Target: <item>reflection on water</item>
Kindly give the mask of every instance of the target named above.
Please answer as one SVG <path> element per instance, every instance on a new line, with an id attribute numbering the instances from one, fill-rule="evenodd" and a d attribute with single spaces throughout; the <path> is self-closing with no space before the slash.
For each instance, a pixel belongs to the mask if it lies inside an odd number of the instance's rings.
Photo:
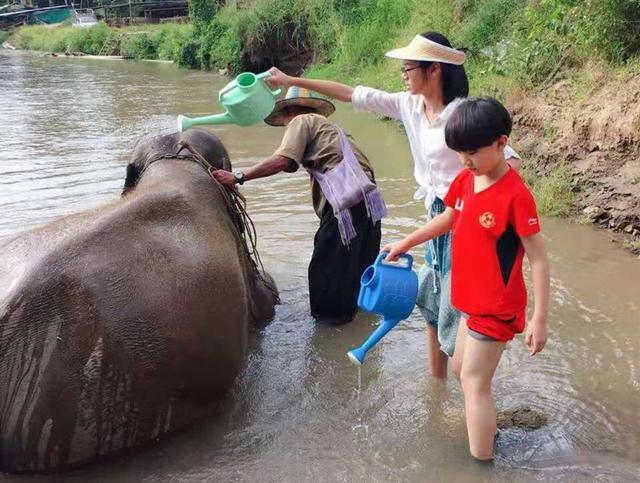
<path id="1" fill-rule="evenodd" d="M 344 328 L 316 327 L 307 313 L 306 271 L 317 221 L 311 207 L 308 180 L 302 172 L 250 182 L 243 189 L 260 236 L 259 247 L 265 265 L 278 282 L 282 299 L 275 320 L 260 335 L 254 333 L 245 371 L 215 417 L 193 429 L 136 456 L 42 481 L 524 481 L 541 480 L 582 481 L 630 481 L 640 479 L 639 376 L 640 269 L 637 261 L 594 228 L 545 219 L 544 227 L 554 272 L 549 345 L 541 355 L 530 359 L 519 338 L 509 346 L 496 376 L 494 389 L 499 408 L 512 408 L 525 404 L 549 414 L 550 425 L 533 432 L 506 431 L 504 453 L 493 468 L 478 467 L 468 456 L 461 393 L 457 383 L 434 381 L 427 376 L 424 323 L 417 313 L 394 329 L 367 357 L 360 383 L 357 370 L 348 360 L 345 351 L 361 343 L 378 321 L 365 314 Z M 96 206 L 118 197 L 132 143 L 142 134 L 171 132 L 178 113 L 202 114 L 217 110 L 216 93 L 226 80 L 207 74 L 158 64 L 54 58 L 0 50 L 0 206 L 0 239 L 63 215 Z M 413 186 L 411 162 L 405 138 L 395 126 L 339 106 L 335 119 L 352 133 L 372 159 L 391 212 L 382 232 L 385 241 L 394 239 L 419 225 L 424 209 L 411 199 Z M 228 148 L 235 166 L 248 166 L 270 154 L 278 144 L 283 130 L 264 126 L 245 128 L 219 126 L 214 129 Z M 20 481 L 25 479 L 0 475 L 0 481 Z"/>

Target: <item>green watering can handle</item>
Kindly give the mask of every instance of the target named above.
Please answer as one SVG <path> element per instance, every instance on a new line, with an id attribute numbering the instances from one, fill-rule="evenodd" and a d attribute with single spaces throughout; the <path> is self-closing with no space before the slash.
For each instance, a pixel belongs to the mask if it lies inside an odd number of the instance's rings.
<path id="1" fill-rule="evenodd" d="M 218 98 L 220 102 L 224 95 L 228 92 L 236 87 L 236 83 L 235 80 L 228 83 L 223 89 L 219 91 L 219 95 Z M 256 79 L 260 80 L 272 75 L 270 72 L 266 71 L 256 75 Z M 282 88 L 278 88 L 278 89 L 274 91 L 270 91 L 273 96 L 277 96 L 282 92 Z"/>
<path id="2" fill-rule="evenodd" d="M 230 82 L 224 87 L 224 88 L 219 91 L 219 95 L 218 98 L 220 102 L 225 94 L 229 91 L 236 87 L 236 85 L 235 80 Z"/>
<path id="3" fill-rule="evenodd" d="M 268 71 L 266 71 L 257 75 L 256 76 L 257 79 L 264 79 L 273 75 Z M 276 89 L 278 90 L 272 91 L 270 92 L 275 96 L 279 95 L 282 91 L 282 89 L 280 88 Z"/>

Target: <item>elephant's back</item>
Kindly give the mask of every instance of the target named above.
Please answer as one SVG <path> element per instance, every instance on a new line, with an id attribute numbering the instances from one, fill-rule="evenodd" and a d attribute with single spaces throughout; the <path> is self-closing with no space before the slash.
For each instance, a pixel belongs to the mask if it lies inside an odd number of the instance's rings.
<path id="1" fill-rule="evenodd" d="M 150 442 L 153 438 L 188 425 L 230 386 L 241 366 L 245 352 L 248 315 L 246 285 L 242 255 L 228 216 L 216 204 L 200 206 L 192 199 L 172 191 L 134 197 L 87 216 L 57 222 L 64 228 L 57 232 L 54 225 L 11 242 L 13 261 L 8 264 L 11 287 L 0 304 L 0 451 L 0 469 L 18 471 L 54 468 Z M 56 233 L 55 243 L 42 243 L 48 230 Z"/>

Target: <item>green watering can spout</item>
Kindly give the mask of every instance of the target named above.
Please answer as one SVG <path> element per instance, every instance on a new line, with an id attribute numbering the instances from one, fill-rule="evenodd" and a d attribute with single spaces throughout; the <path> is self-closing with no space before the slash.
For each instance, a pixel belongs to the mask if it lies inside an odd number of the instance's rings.
<path id="1" fill-rule="evenodd" d="M 243 73 L 220 90 L 218 99 L 227 112 L 198 118 L 189 118 L 180 114 L 178 118 L 178 130 L 181 132 L 195 125 L 212 124 L 236 124 L 240 126 L 248 126 L 256 124 L 264 120 L 273 110 L 276 101 L 276 97 L 282 90 L 271 91 L 263 80 L 271 75 L 268 71 L 257 75 L 250 72 Z"/>
<path id="2" fill-rule="evenodd" d="M 217 125 L 234 123 L 229 113 L 221 113 L 202 117 L 192 118 L 186 117 L 188 116 L 179 115 L 177 119 L 178 131 L 182 132 L 196 125 Z"/>

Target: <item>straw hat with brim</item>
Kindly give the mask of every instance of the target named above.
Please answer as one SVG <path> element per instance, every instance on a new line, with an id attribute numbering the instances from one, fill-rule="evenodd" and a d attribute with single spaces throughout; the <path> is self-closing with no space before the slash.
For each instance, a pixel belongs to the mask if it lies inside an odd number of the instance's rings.
<path id="1" fill-rule="evenodd" d="M 403 60 L 424 61 L 438 62 L 457 65 L 462 65 L 467 57 L 463 51 L 442 45 L 438 43 L 425 38 L 417 34 L 407 46 L 389 51 L 385 55 L 389 57 Z"/>
<path id="2" fill-rule="evenodd" d="M 283 110 L 288 107 L 296 106 L 312 108 L 318 113 L 326 117 L 330 116 L 335 110 L 334 104 L 315 93 L 304 88 L 300 88 L 296 86 L 292 86 L 288 90 L 284 99 L 277 101 L 273 110 L 264 120 L 267 124 L 274 126 L 280 126 L 284 125 L 284 121 Z"/>

